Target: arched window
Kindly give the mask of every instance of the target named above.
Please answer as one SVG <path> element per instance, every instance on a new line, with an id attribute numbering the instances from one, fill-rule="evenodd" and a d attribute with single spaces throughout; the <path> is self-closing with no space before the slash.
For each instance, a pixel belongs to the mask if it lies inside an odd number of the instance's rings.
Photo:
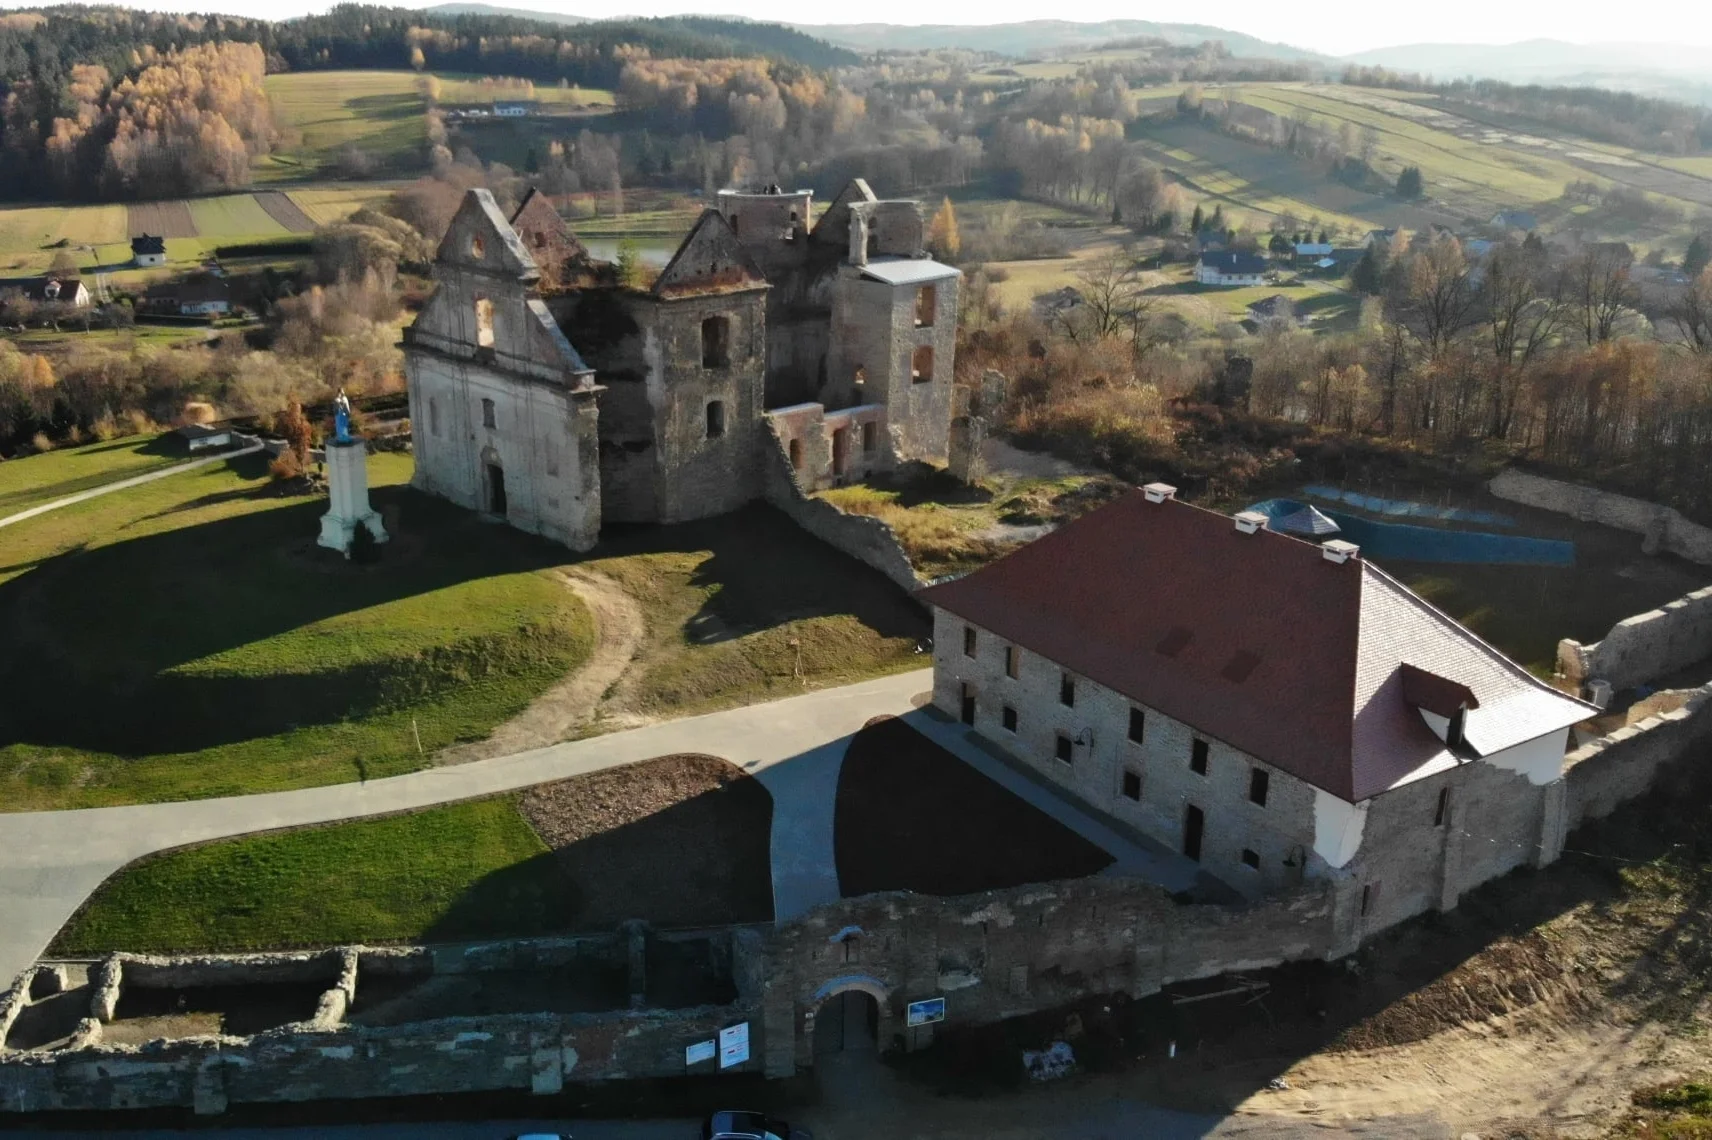
<path id="1" fill-rule="evenodd" d="M 485 250 L 483 239 L 478 235 L 471 238 L 470 246 L 470 252 L 473 257 L 478 260 L 484 258 Z"/>
<path id="2" fill-rule="evenodd" d="M 702 364 L 704 368 L 723 367 L 729 365 L 730 341 L 730 320 L 724 316 L 711 316 L 704 319 L 701 324 L 702 354 Z"/>

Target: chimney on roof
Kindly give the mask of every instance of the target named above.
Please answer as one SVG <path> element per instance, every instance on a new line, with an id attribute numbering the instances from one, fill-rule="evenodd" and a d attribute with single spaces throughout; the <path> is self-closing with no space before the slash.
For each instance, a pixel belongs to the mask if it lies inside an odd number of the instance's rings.
<path id="1" fill-rule="evenodd" d="M 1148 502 L 1161 503 L 1174 498 L 1177 490 L 1174 486 L 1160 482 L 1145 484 L 1142 489 Z"/>
<path id="2" fill-rule="evenodd" d="M 1321 544 L 1322 556 L 1326 561 L 1340 564 L 1358 556 L 1360 547 L 1353 543 L 1340 539 L 1333 539 Z"/>
<path id="3" fill-rule="evenodd" d="M 1257 511 L 1246 510 L 1238 513 L 1234 516 L 1235 526 L 1237 531 L 1244 534 L 1253 534 L 1260 530 L 1265 529 L 1269 519 L 1265 514 Z"/>

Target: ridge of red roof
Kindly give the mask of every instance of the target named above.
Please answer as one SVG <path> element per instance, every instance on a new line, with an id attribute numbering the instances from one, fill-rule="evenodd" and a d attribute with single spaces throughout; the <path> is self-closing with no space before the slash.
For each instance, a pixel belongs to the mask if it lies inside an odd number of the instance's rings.
<path id="1" fill-rule="evenodd" d="M 923 590 L 922 599 L 1352 803 L 1357 799 L 1352 729 L 1363 576 L 1361 560 L 1333 564 L 1313 544 L 1267 530 L 1245 535 L 1224 515 L 1172 499 L 1154 504 L 1137 490 L 969 575 Z"/>

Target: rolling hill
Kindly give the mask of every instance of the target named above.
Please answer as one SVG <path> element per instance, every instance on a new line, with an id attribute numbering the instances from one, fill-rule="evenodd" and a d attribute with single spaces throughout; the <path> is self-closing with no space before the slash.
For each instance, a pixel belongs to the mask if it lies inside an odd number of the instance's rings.
<path id="1" fill-rule="evenodd" d="M 797 24 L 798 29 L 838 44 L 864 51 L 957 48 L 1022 56 L 1097 45 L 1108 41 L 1138 37 L 1156 37 L 1178 44 L 1197 44 L 1211 40 L 1223 42 L 1234 55 L 1255 58 L 1330 62 L 1328 57 L 1287 44 L 1270 42 L 1232 30 L 1197 24 L 1164 23 L 1142 20 L 1114 20 L 1086 23 L 1058 20 L 1035 20 L 1023 22 L 976 26 L 942 25 L 913 26 L 876 23 L 850 24 Z"/>

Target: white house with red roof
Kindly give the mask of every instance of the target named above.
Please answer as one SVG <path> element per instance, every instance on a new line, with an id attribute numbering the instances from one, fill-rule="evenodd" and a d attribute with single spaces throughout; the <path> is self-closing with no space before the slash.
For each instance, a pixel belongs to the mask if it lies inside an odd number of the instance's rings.
<path id="1" fill-rule="evenodd" d="M 935 705 L 1097 811 L 1200 862 L 1206 871 L 1251 898 L 1317 878 L 1339 879 L 1357 893 L 1359 921 L 1370 931 L 1430 909 L 1449 909 L 1467 889 L 1524 864 L 1550 862 L 1561 848 L 1564 823 L 1563 766 L 1571 727 L 1598 710 L 1543 683 L 1337 539 L 1318 544 L 1271 531 L 1263 514 L 1227 516 L 1178 501 L 1172 487 L 1152 483 L 965 577 L 931 587 L 920 595 L 935 612 Z"/>

